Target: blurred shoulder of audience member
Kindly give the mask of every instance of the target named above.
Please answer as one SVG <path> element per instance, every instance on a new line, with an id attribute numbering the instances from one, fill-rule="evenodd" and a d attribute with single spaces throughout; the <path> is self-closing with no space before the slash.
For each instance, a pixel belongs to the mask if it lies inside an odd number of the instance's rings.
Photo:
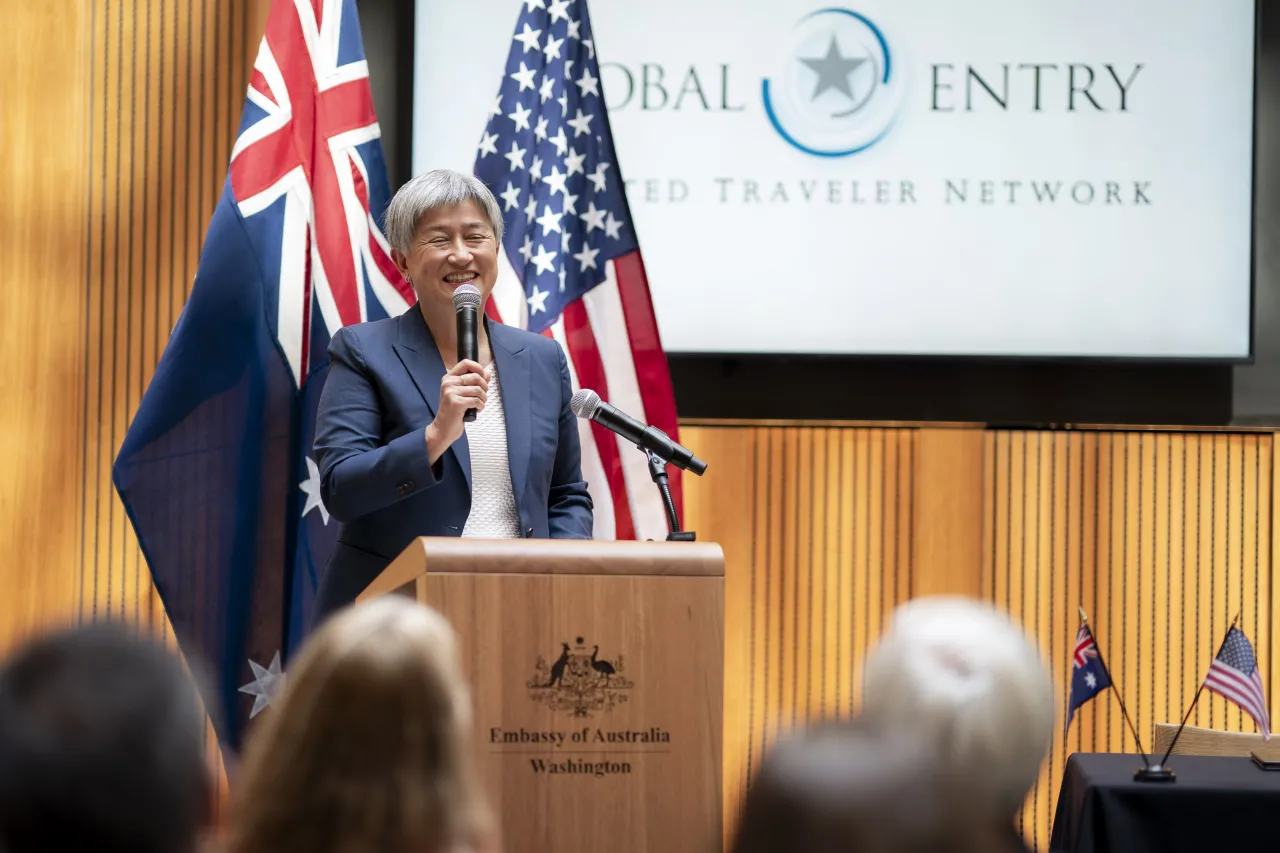
<path id="1" fill-rule="evenodd" d="M 404 598 L 393 596 L 346 609 L 333 616 L 309 639 L 287 671 L 285 689 L 251 730 L 233 796 L 230 848 L 233 853 L 437 853 L 482 849 L 491 839 L 489 814 L 477 785 L 470 752 L 470 699 L 461 671 L 456 639 L 450 624 L 436 612 Z"/>
<path id="2" fill-rule="evenodd" d="M 961 788 L 935 766 L 929 749 L 921 743 L 896 735 L 882 736 L 859 724 L 828 724 L 782 741 L 766 755 L 748 791 L 733 848 L 734 853 L 1005 853 L 999 834 L 988 823 L 971 820 Z"/>
<path id="3" fill-rule="evenodd" d="M 191 853 L 211 820 L 213 778 L 202 747 L 205 724 L 193 681 L 176 655 L 120 625 L 105 623 L 38 638 L 16 652 L 0 670 L 0 847 L 7 853 L 72 850 L 99 853 Z"/>
<path id="4" fill-rule="evenodd" d="M 941 767 L 964 780 L 978 807 L 996 821 L 1010 822 L 1035 782 L 1050 745 L 1055 711 L 1052 679 L 1039 655 L 1037 647 L 1009 617 L 984 602 L 956 597 L 914 599 L 897 609 L 887 632 L 867 657 L 863 690 L 863 719 L 880 730 L 920 739 L 929 745 Z"/>

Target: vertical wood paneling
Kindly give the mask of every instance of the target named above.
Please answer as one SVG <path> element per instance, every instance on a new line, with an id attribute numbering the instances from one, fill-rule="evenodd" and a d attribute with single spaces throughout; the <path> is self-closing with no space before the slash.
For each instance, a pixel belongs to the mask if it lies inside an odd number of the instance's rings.
<path id="1" fill-rule="evenodd" d="M 0 571 L 0 642 L 5 648 L 55 621 L 120 619 L 175 644 L 140 552 L 111 482 L 111 465 L 191 286 L 206 225 L 221 186 L 268 0 L 86 0 L 75 3 L 19 4 L 8 17 L 4 34 L 7 173 L 5 200 L 5 360 L 6 405 L 0 429 L 10 463 L 3 494 L 4 539 L 10 553 L 24 556 Z"/>
<path id="2" fill-rule="evenodd" d="M 173 640 L 134 535 L 111 484 L 111 466 L 194 279 L 205 228 L 218 198 L 244 97 L 244 89 L 269 0 L 95 0 L 84 5 L 89 25 L 85 36 L 87 114 L 83 137 L 89 152 L 82 177 L 86 189 L 83 280 L 84 336 L 77 349 L 83 365 L 82 398 L 83 429 L 78 442 L 83 454 L 81 554 L 76 569 L 79 619 L 121 618 Z"/>
<path id="3" fill-rule="evenodd" d="M 1179 721 L 1235 614 L 1258 650 L 1262 671 L 1272 677 L 1271 510 L 1272 436 L 1263 434 L 1136 432 L 1107 433 L 994 431 L 987 433 L 989 489 L 984 498 L 991 539 L 982 575 L 987 597 L 1010 611 L 1038 641 L 1063 690 L 1069 681 L 1069 643 L 1074 634 L 1078 604 L 1088 611 L 1103 654 L 1145 746 L 1150 749 L 1155 722 Z M 1019 819 L 1025 835 L 1042 850 L 1046 846 L 1064 760 L 1069 751 L 1138 751 L 1114 697 L 1104 694 L 1080 711 L 1065 742 L 1058 738 Z M 1254 731 L 1254 724 L 1237 708 L 1205 692 L 1193 716 L 1194 724 L 1230 730 Z"/>
<path id="4" fill-rule="evenodd" d="M 726 642 L 726 707 L 738 710 L 725 724 L 726 827 L 732 827 L 737 805 L 761 756 L 780 736 L 815 719 L 851 717 L 859 699 L 862 657 L 880 632 L 888 612 L 911 594 L 916 445 L 915 429 L 814 427 L 684 428 L 682 438 L 725 477 L 687 478 L 688 524 L 701 538 L 720 542 L 726 553 L 726 624 L 741 643 Z"/>

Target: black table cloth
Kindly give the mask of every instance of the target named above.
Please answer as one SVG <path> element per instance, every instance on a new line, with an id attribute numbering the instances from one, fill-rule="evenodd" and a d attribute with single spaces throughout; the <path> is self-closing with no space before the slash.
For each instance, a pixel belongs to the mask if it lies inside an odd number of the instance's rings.
<path id="1" fill-rule="evenodd" d="M 1175 782 L 1147 783 L 1134 781 L 1133 772 L 1143 765 L 1137 754 L 1073 754 L 1068 760 L 1057 806 L 1050 846 L 1051 853 L 1156 853 L 1263 850 L 1280 848 L 1280 772 L 1261 771 L 1249 758 L 1171 756 L 1167 764 L 1177 777 Z"/>

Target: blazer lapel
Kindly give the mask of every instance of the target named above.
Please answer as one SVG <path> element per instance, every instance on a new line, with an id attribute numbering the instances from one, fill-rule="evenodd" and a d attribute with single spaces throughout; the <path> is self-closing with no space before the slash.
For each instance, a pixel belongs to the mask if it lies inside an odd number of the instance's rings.
<path id="1" fill-rule="evenodd" d="M 499 377 L 507 438 L 510 475 L 513 493 L 518 510 L 526 481 L 531 444 L 531 390 L 529 353 L 518 335 L 509 328 L 499 323 L 487 323 L 489 337 Z"/>
<path id="2" fill-rule="evenodd" d="M 400 329 L 397 342 L 393 346 L 411 380 L 421 395 L 428 409 L 429 418 L 433 418 L 440 408 L 440 382 L 446 371 L 440 354 L 417 304 L 399 318 Z M 454 454 L 462 470 L 470 494 L 472 481 L 471 462 L 465 429 L 463 433 L 446 451 Z"/>

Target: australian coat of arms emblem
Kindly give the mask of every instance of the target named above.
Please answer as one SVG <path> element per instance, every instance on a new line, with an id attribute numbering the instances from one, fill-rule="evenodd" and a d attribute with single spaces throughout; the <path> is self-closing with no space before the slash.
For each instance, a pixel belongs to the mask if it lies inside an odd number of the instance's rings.
<path id="1" fill-rule="evenodd" d="M 583 637 L 577 637 L 575 645 L 571 648 L 569 642 L 561 642 L 561 653 L 549 663 L 543 655 L 538 656 L 534 675 L 526 684 L 531 698 L 555 711 L 565 711 L 575 717 L 590 717 L 593 712 L 610 711 L 617 705 L 627 701 L 629 691 L 634 685 L 624 674 L 624 658 L 619 655 L 610 660 L 600 658 L 598 644 L 588 650 Z"/>

